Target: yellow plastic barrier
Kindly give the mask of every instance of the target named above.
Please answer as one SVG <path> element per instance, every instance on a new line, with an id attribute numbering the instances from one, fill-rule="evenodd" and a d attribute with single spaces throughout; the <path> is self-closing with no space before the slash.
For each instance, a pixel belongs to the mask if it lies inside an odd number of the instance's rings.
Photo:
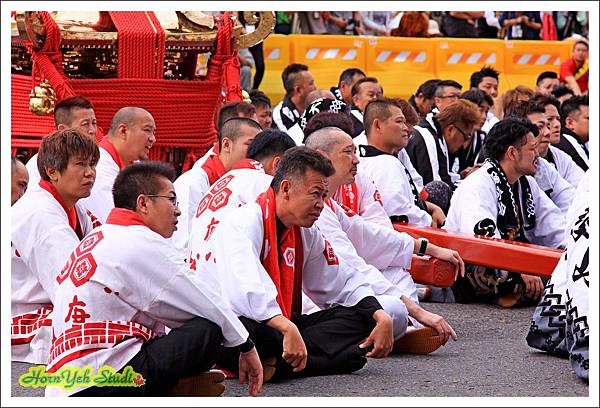
<path id="1" fill-rule="evenodd" d="M 416 90 L 421 83 L 434 78 L 435 60 L 435 43 L 429 39 L 421 38 L 393 37 L 375 37 L 367 40 L 366 57 L 366 74 L 377 78 L 382 85 L 385 96 L 394 97 L 409 98 Z"/>
<path id="2" fill-rule="evenodd" d="M 283 70 L 289 63 L 302 63 L 308 66 L 314 77 L 317 88 L 328 89 L 337 84 L 340 75 L 344 69 L 354 67 L 362 69 L 367 75 L 377 77 L 381 83 L 387 96 L 408 98 L 420 84 L 429 79 L 454 79 L 463 85 L 463 92 L 469 88 L 471 74 L 485 65 L 492 66 L 500 72 L 499 93 L 520 84 L 534 88 L 537 76 L 544 71 L 558 71 L 561 63 L 570 56 L 572 43 L 549 41 L 512 41 L 488 39 L 433 38 L 371 37 L 320 35 L 283 35 L 271 34 L 264 42 L 265 74 L 260 87 L 270 98 L 274 106 L 283 98 L 284 92 L 281 76 Z"/>
<path id="3" fill-rule="evenodd" d="M 281 74 L 286 66 L 291 63 L 290 56 L 290 42 L 287 35 L 275 34 L 271 34 L 265 40 L 263 44 L 263 48 L 265 67 L 265 72 L 259 89 L 268 95 L 271 100 L 272 105 L 275 106 L 283 97 L 285 92 L 281 78 Z"/>
<path id="4" fill-rule="evenodd" d="M 299 63 L 306 64 L 314 77 L 316 86 L 321 89 L 328 89 L 333 86 L 337 86 L 340 75 L 344 69 L 354 67 L 364 70 L 366 59 L 365 54 L 366 42 L 365 38 L 353 36 L 337 35 L 290 35 L 291 46 L 290 48 L 291 60 L 295 63 Z"/>
<path id="5" fill-rule="evenodd" d="M 436 42 L 435 65 L 435 76 L 440 79 L 453 79 L 463 85 L 463 91 L 469 90 L 470 85 L 470 77 L 472 73 L 479 70 L 484 65 L 492 67 L 501 72 L 504 70 L 504 40 L 484 39 L 435 38 L 430 40 Z M 500 92 L 507 88 L 502 75 L 500 77 Z"/>
<path id="6" fill-rule="evenodd" d="M 520 85 L 524 85 L 534 89 L 536 85 L 536 80 L 539 74 L 545 71 L 552 71 L 558 73 L 560 68 L 560 64 L 569 58 L 571 53 L 571 43 L 567 42 L 551 41 L 525 41 L 512 40 L 508 41 L 504 41 L 505 50 L 504 65 L 505 78 L 508 83 L 510 88 Z"/>

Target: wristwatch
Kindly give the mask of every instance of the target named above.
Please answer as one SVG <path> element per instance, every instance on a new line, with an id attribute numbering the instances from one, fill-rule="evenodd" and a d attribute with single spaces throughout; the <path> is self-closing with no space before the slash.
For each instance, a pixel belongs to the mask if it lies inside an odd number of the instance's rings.
<path id="1" fill-rule="evenodd" d="M 245 353 L 251 351 L 254 347 L 255 345 L 251 338 L 249 337 L 246 342 L 238 346 L 238 349 L 240 353 Z"/>
<path id="2" fill-rule="evenodd" d="M 420 238 L 420 245 L 419 250 L 417 254 L 419 256 L 424 256 L 428 245 L 428 240 L 425 238 Z"/>

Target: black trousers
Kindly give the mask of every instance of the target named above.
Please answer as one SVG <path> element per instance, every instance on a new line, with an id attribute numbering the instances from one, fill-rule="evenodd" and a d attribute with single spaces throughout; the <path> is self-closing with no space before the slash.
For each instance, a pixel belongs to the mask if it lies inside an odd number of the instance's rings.
<path id="1" fill-rule="evenodd" d="M 342 374 L 350 373 L 358 370 L 366 364 L 366 349 L 361 349 L 357 346 L 369 335 L 376 322 L 372 319 L 366 319 L 357 312 L 354 308 L 338 306 L 327 310 L 320 311 L 310 315 L 302 315 L 293 320 L 298 328 L 307 348 L 308 356 L 306 368 L 300 372 L 294 374 L 292 366 L 282 359 L 283 347 L 283 335 L 266 324 L 243 317 L 239 317 L 255 343 L 261 359 L 273 357 L 277 358 L 274 380 L 307 376 Z M 233 372 L 238 372 L 239 355 L 236 350 L 224 348 L 218 362 L 221 367 Z"/>
<path id="2" fill-rule="evenodd" d="M 264 57 L 263 46 L 263 42 L 256 45 L 249 48 L 250 53 L 253 57 L 255 64 L 255 76 L 254 74 L 252 89 L 258 89 L 262 81 L 264 75 L 265 69 Z"/>
<path id="3" fill-rule="evenodd" d="M 207 319 L 197 317 L 190 320 L 180 327 L 172 330 L 167 335 L 156 338 L 145 343 L 140 350 L 124 367 L 131 366 L 134 371 L 141 374 L 145 380 L 145 385 L 138 387 L 91 387 L 77 393 L 72 396 L 162 396 L 175 386 L 181 378 L 194 375 L 208 370 L 213 366 L 222 346 L 223 336 L 220 327 Z"/>

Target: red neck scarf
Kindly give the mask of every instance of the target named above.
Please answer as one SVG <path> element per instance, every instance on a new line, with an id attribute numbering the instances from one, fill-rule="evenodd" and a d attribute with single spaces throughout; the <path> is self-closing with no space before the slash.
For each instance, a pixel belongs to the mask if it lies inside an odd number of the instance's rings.
<path id="1" fill-rule="evenodd" d="M 303 246 L 300 228 L 296 226 L 286 229 L 280 237 L 277 236 L 277 221 L 274 189 L 270 188 L 259 196 L 256 201 L 262 209 L 264 232 L 263 247 L 261 253 L 261 262 L 274 283 L 277 290 L 277 296 L 276 300 L 282 311 L 284 317 L 291 319 L 301 314 L 302 304 L 302 298 L 301 294 L 302 284 Z"/>
<path id="2" fill-rule="evenodd" d="M 48 181 L 41 179 L 39 183 L 40 187 L 45 190 L 48 191 L 61 206 L 64 210 L 68 218 L 69 226 L 73 229 L 81 241 L 84 235 L 79 222 L 75 206 L 68 209 L 63 199 L 58 192 L 54 186 Z"/>
<path id="3" fill-rule="evenodd" d="M 121 171 L 126 165 L 126 164 L 118 153 L 114 145 L 110 139 L 109 136 L 105 136 L 98 144 L 98 146 L 106 150 L 114 161 L 118 166 Z"/>
<path id="4" fill-rule="evenodd" d="M 135 211 L 131 210 L 122 208 L 113 208 L 110 212 L 106 220 L 106 224 L 111 224 L 115 225 L 126 226 L 139 225 L 146 226 L 146 225 L 139 215 Z"/>
<path id="5" fill-rule="evenodd" d="M 258 161 L 251 159 L 246 158 L 240 161 L 233 166 L 231 170 L 240 169 L 251 169 L 258 170 L 264 173 L 264 168 L 262 164 Z"/>
<path id="6" fill-rule="evenodd" d="M 359 213 L 359 193 L 357 184 L 354 182 L 352 183 L 339 186 L 332 198 L 341 205 L 345 206 L 357 214 Z"/>
<path id="7" fill-rule="evenodd" d="M 206 173 L 208 177 L 209 183 L 210 185 L 214 184 L 217 180 L 225 174 L 225 169 L 223 164 L 218 155 L 214 155 L 209 157 L 201 167 Z"/>

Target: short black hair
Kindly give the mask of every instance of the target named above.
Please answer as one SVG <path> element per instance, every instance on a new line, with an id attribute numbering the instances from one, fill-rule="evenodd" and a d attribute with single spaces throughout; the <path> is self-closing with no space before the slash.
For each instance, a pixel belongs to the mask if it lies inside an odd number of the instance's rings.
<path id="1" fill-rule="evenodd" d="M 249 118 L 255 114 L 256 110 L 254 105 L 246 102 L 240 101 L 225 104 L 221 106 L 218 112 L 217 126 L 217 130 L 219 134 L 222 132 L 223 123 L 232 118 L 241 117 Z"/>
<path id="2" fill-rule="evenodd" d="M 482 81 L 484 77 L 490 77 L 495 78 L 498 82 L 500 73 L 497 70 L 490 66 L 483 66 L 480 70 L 473 73 L 470 78 L 470 88 L 477 88 Z"/>
<path id="3" fill-rule="evenodd" d="M 257 89 L 254 89 L 250 91 L 249 95 L 251 102 L 251 104 L 255 106 L 257 108 L 268 107 L 268 108 L 272 107 L 271 101 L 269 97 L 261 91 Z"/>
<path id="4" fill-rule="evenodd" d="M 571 98 L 567 100 L 562 103 L 560 111 L 561 121 L 564 126 L 565 121 L 567 117 L 576 115 L 581 112 L 581 106 L 589 106 L 589 97 L 586 95 L 576 96 Z"/>
<path id="5" fill-rule="evenodd" d="M 443 88 L 446 87 L 454 87 L 460 90 L 462 89 L 462 85 L 459 83 L 453 80 L 440 80 L 436 85 L 435 89 L 434 96 L 442 96 L 439 94 L 443 93 Z"/>
<path id="6" fill-rule="evenodd" d="M 344 82 L 349 85 L 350 85 L 354 76 L 358 74 L 363 76 L 364 78 L 366 75 L 361 69 L 357 68 L 348 68 L 343 71 L 339 77 L 338 86 L 340 86 L 342 82 Z"/>
<path id="7" fill-rule="evenodd" d="M 159 181 L 161 177 L 167 178 L 172 183 L 175 179 L 176 174 L 173 168 L 161 162 L 155 161 L 139 161 L 127 166 L 119 172 L 114 182 L 112 191 L 115 208 L 122 208 L 136 211 L 137 197 L 141 194 L 147 195 L 158 194 L 161 187 Z"/>
<path id="8" fill-rule="evenodd" d="M 544 71 L 537 77 L 536 82 L 536 86 L 539 86 L 541 82 L 545 79 L 558 79 L 558 76 L 556 72 L 550 71 Z"/>
<path id="9" fill-rule="evenodd" d="M 472 88 L 465 92 L 460 95 L 460 99 L 468 100 L 479 106 L 485 102 L 491 107 L 495 104 L 491 96 L 484 92 L 476 88 Z"/>
<path id="10" fill-rule="evenodd" d="M 512 117 L 524 119 L 527 119 L 527 115 L 534 113 L 545 113 L 545 105 L 541 100 L 532 99 L 518 103 L 513 104 L 505 110 L 505 117 Z"/>
<path id="11" fill-rule="evenodd" d="M 421 95 L 426 99 L 432 99 L 435 95 L 435 91 L 437 86 L 441 79 L 430 79 L 421 84 L 417 89 L 414 95 L 417 96 Z"/>
<path id="12" fill-rule="evenodd" d="M 259 130 L 263 130 L 259 123 L 252 119 L 244 117 L 237 117 L 237 116 L 228 119 L 222 123 L 221 130 L 218 135 L 219 150 L 222 146 L 222 140 L 226 137 L 233 142 L 237 140 L 240 135 L 241 130 L 242 126 L 248 126 Z"/>
<path id="13" fill-rule="evenodd" d="M 353 125 L 351 117 L 345 112 L 324 112 L 326 111 L 318 113 L 309 120 L 304 129 L 304 134 L 305 136 L 303 142 L 305 142 L 309 135 L 315 131 L 327 127 L 336 127 L 342 130 L 351 136 L 353 132 Z"/>
<path id="14" fill-rule="evenodd" d="M 72 120 L 71 116 L 73 109 L 94 109 L 93 105 L 88 99 L 83 96 L 79 95 L 75 95 L 61 100 L 55 105 L 54 112 L 54 120 L 56 128 L 61 124 L 66 125 L 70 125 Z"/>
<path id="15" fill-rule="evenodd" d="M 544 95 L 539 93 L 535 93 L 531 99 L 532 100 L 541 103 L 544 107 L 548 105 L 552 105 L 556 107 L 557 111 L 560 112 L 560 101 L 550 94 L 551 95 Z"/>
<path id="16" fill-rule="evenodd" d="M 315 150 L 302 146 L 296 146 L 286 151 L 276 169 L 271 185 L 275 192 L 278 193 L 281 182 L 286 179 L 298 179 L 305 175 L 310 168 L 328 178 L 336 172 L 330 160 Z"/>
<path id="17" fill-rule="evenodd" d="M 286 92 L 286 96 L 292 96 L 294 88 L 296 82 L 297 74 L 304 71 L 308 71 L 308 66 L 304 64 L 292 63 L 285 67 L 282 73 L 282 80 L 284 88 Z"/>
<path id="18" fill-rule="evenodd" d="M 291 148 L 296 146 L 295 142 L 288 134 L 277 129 L 265 129 L 258 133 L 248 147 L 246 156 L 251 159 L 259 161 L 278 155 L 282 155 L 286 151 Z"/>
<path id="19" fill-rule="evenodd" d="M 497 161 L 501 161 L 509 146 L 514 146 L 518 148 L 522 146 L 526 143 L 526 135 L 531 132 L 536 137 L 539 132 L 537 126 L 529 121 L 513 117 L 508 117 L 496 123 L 490 130 L 484 141 L 485 156 Z"/>
<path id="20" fill-rule="evenodd" d="M 360 87 L 363 83 L 367 83 L 368 82 L 378 84 L 383 91 L 383 89 L 377 79 L 377 78 L 373 77 L 364 77 L 355 82 L 351 89 L 351 95 L 354 96 L 358 94 L 360 89 Z"/>
<path id="21" fill-rule="evenodd" d="M 402 107 L 398 100 L 390 98 L 383 97 L 370 101 L 367 105 L 364 112 L 364 128 L 367 139 L 370 135 L 370 134 L 374 120 L 378 119 L 381 121 L 386 121 L 392 114 L 391 107 L 394 106 L 402 111 Z"/>
<path id="22" fill-rule="evenodd" d="M 575 96 L 574 92 L 572 89 L 565 85 L 560 85 L 551 92 L 554 97 L 559 98 L 565 95 L 569 94 L 573 96 Z"/>

